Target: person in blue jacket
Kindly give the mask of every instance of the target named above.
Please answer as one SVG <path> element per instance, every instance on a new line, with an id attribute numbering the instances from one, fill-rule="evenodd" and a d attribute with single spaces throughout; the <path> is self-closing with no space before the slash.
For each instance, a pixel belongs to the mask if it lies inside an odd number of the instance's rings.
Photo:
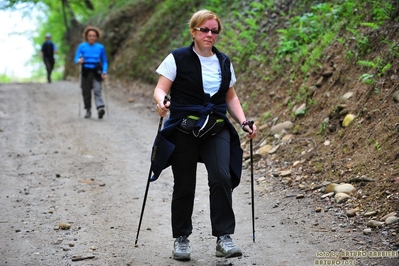
<path id="1" fill-rule="evenodd" d="M 48 83 L 51 83 L 51 75 L 54 68 L 55 63 L 55 59 L 54 54 L 58 52 L 56 45 L 51 41 L 51 35 L 50 33 L 46 33 L 45 38 L 45 42 L 42 44 L 41 49 L 41 55 L 46 68 L 47 75 L 47 79 Z"/>
<path id="2" fill-rule="evenodd" d="M 155 174 L 151 181 L 156 180 L 163 169 L 171 164 L 174 181 L 171 209 L 172 232 L 174 240 L 173 259 L 178 260 L 191 260 L 190 247 L 188 238 L 192 232 L 192 217 L 195 193 L 197 162 L 203 162 L 207 168 L 210 196 L 210 211 L 212 231 L 212 235 L 216 237 L 216 256 L 229 258 L 242 256 L 242 251 L 233 242 L 230 235 L 234 233 L 235 225 L 235 218 L 232 206 L 232 191 L 239 184 L 242 167 L 242 152 L 237 131 L 226 116 L 227 112 L 248 134 L 251 139 L 256 136 L 256 127 L 251 121 L 247 121 L 238 97 L 233 87 L 236 81 L 234 70 L 229 58 L 217 49 L 214 45 L 222 29 L 222 25 L 217 15 L 208 10 L 200 10 L 191 17 L 189 24 L 189 28 L 193 41 L 189 46 L 176 49 L 167 56 L 156 70 L 159 75 L 158 82 L 154 90 L 153 96 L 156 103 L 156 111 L 163 118 L 169 110 L 170 114 L 160 134 L 155 159 L 152 170 Z M 169 101 L 164 102 L 166 94 L 170 97 Z"/>
<path id="3" fill-rule="evenodd" d="M 89 26 L 83 31 L 83 36 L 86 41 L 78 45 L 75 55 L 74 62 L 81 65 L 81 84 L 84 107 L 86 110 L 85 118 L 91 118 L 92 91 L 93 91 L 95 104 L 98 112 L 98 118 L 102 119 L 105 113 L 105 105 L 101 94 L 102 84 L 102 80 L 107 78 L 108 63 L 104 46 L 96 41 L 101 37 L 101 32 L 97 27 Z"/>

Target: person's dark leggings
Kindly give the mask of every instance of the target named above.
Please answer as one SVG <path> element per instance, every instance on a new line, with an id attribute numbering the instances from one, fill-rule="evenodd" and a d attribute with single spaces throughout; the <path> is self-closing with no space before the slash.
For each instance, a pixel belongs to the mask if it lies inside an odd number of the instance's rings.
<path id="1" fill-rule="evenodd" d="M 53 70 L 55 62 L 54 58 L 44 58 L 43 60 L 46 67 L 47 77 L 48 82 L 51 83 L 51 74 Z"/>
<path id="2" fill-rule="evenodd" d="M 172 231 L 174 239 L 180 236 L 189 236 L 192 232 L 192 217 L 195 193 L 196 181 L 197 163 L 199 156 L 205 164 L 208 174 L 208 183 L 210 190 L 210 211 L 212 231 L 212 236 L 220 236 L 226 234 L 233 234 L 235 227 L 235 218 L 232 206 L 232 186 L 229 169 L 230 155 L 230 134 L 228 130 L 224 129 L 216 135 L 205 141 L 188 134 L 175 130 L 170 141 L 176 146 L 171 158 L 171 162 L 174 179 L 174 185 L 172 201 Z"/>
<path id="3" fill-rule="evenodd" d="M 104 107 L 104 102 L 101 95 L 101 82 L 94 78 L 94 72 L 90 71 L 89 70 L 85 76 L 85 77 L 81 76 L 81 82 L 82 94 L 84 103 L 84 107 L 87 111 L 91 109 L 92 99 L 92 89 L 93 91 L 95 104 L 97 108 Z"/>

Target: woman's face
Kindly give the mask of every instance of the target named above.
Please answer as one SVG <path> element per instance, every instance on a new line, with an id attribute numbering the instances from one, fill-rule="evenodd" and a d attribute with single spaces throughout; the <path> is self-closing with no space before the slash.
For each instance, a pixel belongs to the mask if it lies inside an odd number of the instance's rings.
<path id="1" fill-rule="evenodd" d="M 96 31 L 90 30 L 87 33 L 87 40 L 90 44 L 94 44 L 95 43 L 97 39 L 97 35 Z"/>
<path id="2" fill-rule="evenodd" d="M 192 35 L 196 44 L 202 48 L 212 48 L 213 46 L 216 42 L 218 36 L 219 30 L 217 21 L 213 19 L 209 20 L 208 20 L 201 25 L 197 28 L 191 30 Z"/>

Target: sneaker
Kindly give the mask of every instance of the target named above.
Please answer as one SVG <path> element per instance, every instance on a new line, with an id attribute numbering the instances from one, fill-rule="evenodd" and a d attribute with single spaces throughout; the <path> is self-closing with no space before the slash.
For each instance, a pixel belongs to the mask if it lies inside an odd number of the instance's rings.
<path id="1" fill-rule="evenodd" d="M 242 252 L 233 242 L 230 236 L 231 235 L 226 234 L 219 237 L 218 238 L 216 248 L 216 256 L 219 257 L 223 257 L 227 258 L 236 257 L 242 256 Z"/>
<path id="2" fill-rule="evenodd" d="M 90 118 L 91 116 L 91 111 L 89 110 L 87 110 L 85 115 L 84 118 Z"/>
<path id="3" fill-rule="evenodd" d="M 105 111 L 103 107 L 100 107 L 98 110 L 98 118 L 101 119 L 102 119 L 105 113 Z"/>
<path id="4" fill-rule="evenodd" d="M 173 259 L 182 261 L 186 261 L 190 260 L 190 250 L 189 241 L 187 237 L 185 236 L 179 236 L 181 237 L 177 238 L 176 239 L 174 242 Z"/>

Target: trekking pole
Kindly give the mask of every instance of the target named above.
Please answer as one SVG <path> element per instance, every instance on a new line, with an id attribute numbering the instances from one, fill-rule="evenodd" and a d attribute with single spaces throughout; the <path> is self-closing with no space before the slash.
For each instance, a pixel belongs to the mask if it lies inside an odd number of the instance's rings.
<path id="1" fill-rule="evenodd" d="M 253 236 L 253 242 L 255 242 L 255 222 L 254 205 L 254 184 L 253 167 L 253 142 L 251 138 L 250 141 L 250 154 L 251 172 L 251 196 L 252 214 L 252 218 Z"/>
<path id="2" fill-rule="evenodd" d="M 109 104 L 107 96 L 107 91 L 106 93 L 107 87 L 107 82 L 106 80 L 108 79 L 105 79 L 104 82 L 104 91 L 105 105 L 108 116 L 110 116 L 109 110 L 108 106 Z"/>
<path id="3" fill-rule="evenodd" d="M 135 247 L 138 247 L 137 243 L 141 226 L 143 216 L 146 202 L 147 197 L 149 188 L 152 170 L 152 164 L 155 158 L 156 152 L 157 152 L 157 148 L 158 147 L 154 146 L 152 152 L 151 160 L 151 164 L 148 175 L 146 187 L 144 195 L 142 207 L 138 226 L 137 233 L 135 241 Z M 161 115 L 158 126 L 157 135 L 158 135 L 161 129 L 163 121 L 163 117 Z M 163 103 L 164 103 L 165 105 L 168 100 L 168 96 L 166 95 Z"/>
<path id="4" fill-rule="evenodd" d="M 81 86 L 82 82 L 82 69 L 83 65 L 80 65 L 79 68 L 79 85 L 81 89 L 81 94 L 78 105 L 78 117 L 81 117 L 81 108 L 82 94 L 82 90 Z M 79 59 L 83 58 L 82 54 Z"/>
<path id="5" fill-rule="evenodd" d="M 253 164 L 253 141 L 254 140 L 250 139 L 250 159 L 251 177 L 251 197 L 252 215 L 252 220 L 253 238 L 253 242 L 255 242 L 255 218 L 254 199 L 254 183 Z M 248 121 L 248 124 L 252 131 L 254 121 Z"/>

